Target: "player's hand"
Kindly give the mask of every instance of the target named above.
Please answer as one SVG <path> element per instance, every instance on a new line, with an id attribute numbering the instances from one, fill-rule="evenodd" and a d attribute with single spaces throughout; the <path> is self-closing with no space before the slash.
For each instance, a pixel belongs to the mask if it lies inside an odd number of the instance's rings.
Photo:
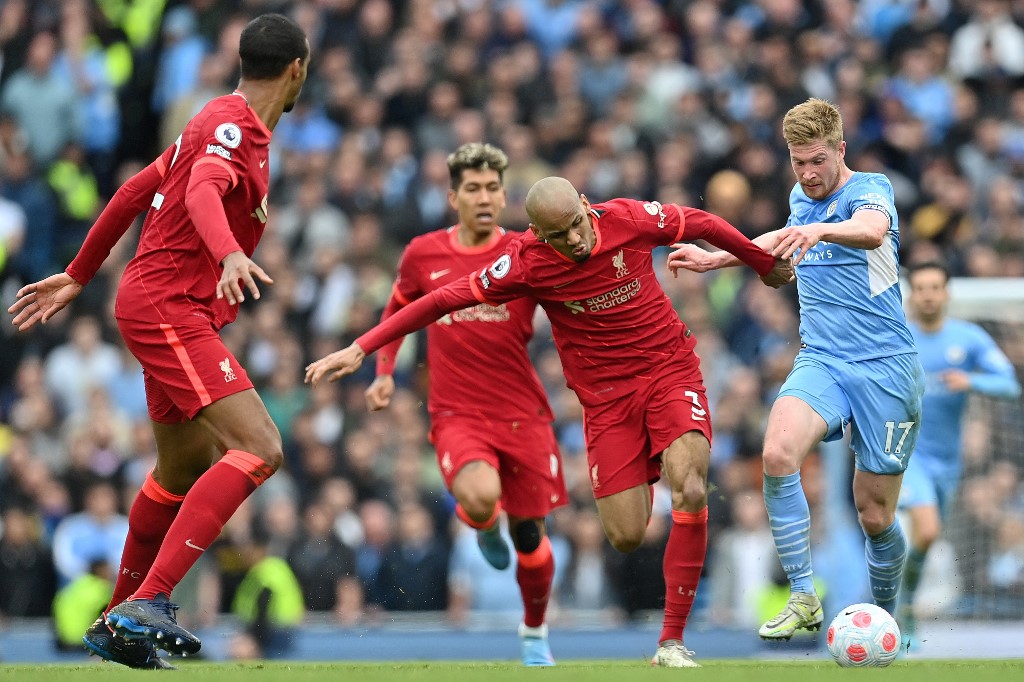
<path id="1" fill-rule="evenodd" d="M 686 243 L 678 243 L 673 245 L 676 250 L 669 254 L 667 260 L 667 266 L 672 272 L 674 277 L 678 277 L 678 271 L 682 269 L 698 273 L 702 273 L 719 268 L 718 254 L 707 251 L 695 245 Z"/>
<path id="2" fill-rule="evenodd" d="M 264 271 L 241 251 L 234 251 L 225 256 L 221 262 L 223 269 L 222 274 L 217 286 L 217 299 L 226 298 L 229 304 L 233 305 L 240 304 L 244 299 L 244 289 L 248 289 L 256 300 L 261 297 L 254 276 L 267 285 L 272 285 L 273 281 Z"/>
<path id="3" fill-rule="evenodd" d="M 969 374 L 961 370 L 952 369 L 942 373 L 941 378 L 948 390 L 955 393 L 959 393 L 969 391 L 971 386 Z"/>
<path id="4" fill-rule="evenodd" d="M 23 287 L 17 292 L 16 301 L 9 307 L 8 312 L 14 315 L 12 322 L 20 331 L 25 331 L 39 322 L 45 324 L 50 318 L 78 296 L 84 287 L 67 273 L 62 272 Z"/>
<path id="5" fill-rule="evenodd" d="M 365 395 L 367 406 L 370 411 L 378 411 L 389 406 L 391 398 L 395 391 L 395 383 L 392 375 L 382 374 L 377 376 L 366 390 Z"/>
<path id="6" fill-rule="evenodd" d="M 350 346 L 330 354 L 312 363 L 306 367 L 305 382 L 315 386 L 324 376 L 329 374 L 328 380 L 332 382 L 354 372 L 360 367 L 365 356 L 364 352 L 354 341 Z"/>
<path id="7" fill-rule="evenodd" d="M 819 233 L 813 224 L 802 226 L 793 226 L 785 228 L 779 232 L 772 254 L 777 258 L 788 260 L 793 257 L 799 251 L 793 261 L 794 266 L 798 265 L 810 249 L 820 241 Z"/>
<path id="8" fill-rule="evenodd" d="M 761 276 L 762 282 L 768 286 L 777 289 L 791 282 L 795 279 L 795 269 L 791 260 L 776 258 L 775 264 L 772 270 L 765 275 Z"/>

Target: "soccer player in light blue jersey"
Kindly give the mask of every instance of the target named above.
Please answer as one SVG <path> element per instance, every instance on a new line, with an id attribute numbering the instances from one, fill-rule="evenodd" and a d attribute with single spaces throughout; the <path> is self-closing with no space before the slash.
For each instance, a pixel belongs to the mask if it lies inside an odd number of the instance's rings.
<path id="1" fill-rule="evenodd" d="M 941 263 L 926 262 L 911 266 L 908 271 L 910 324 L 925 373 L 925 385 L 923 421 L 913 462 L 905 474 L 899 504 L 910 523 L 910 544 L 904 577 L 900 610 L 900 624 L 904 634 L 912 635 L 917 626 L 913 613 L 913 601 L 927 552 L 941 532 L 942 522 L 959 483 L 961 471 L 960 447 L 962 419 L 970 391 L 996 398 L 1015 399 L 1022 394 L 1012 364 L 984 330 L 975 324 L 946 317 L 949 273 Z"/>
<path id="2" fill-rule="evenodd" d="M 819 630 L 824 614 L 812 581 L 809 508 L 800 480 L 801 463 L 819 442 L 840 439 L 849 426 L 856 469 L 853 480 L 853 496 L 866 541 L 868 575 L 875 603 L 892 613 L 895 609 L 908 545 L 896 515 L 901 482 L 920 430 L 924 376 L 904 314 L 898 279 L 898 221 L 891 184 L 884 175 L 856 172 L 846 166 L 841 114 L 833 104 L 812 98 L 788 110 L 782 125 L 797 183 L 790 194 L 791 213 L 785 228 L 758 237 L 754 242 L 795 263 L 799 297 L 801 349 L 769 415 L 763 451 L 764 497 L 777 551 L 790 582 L 791 596 L 785 608 L 758 630 L 762 639 L 789 639 L 798 629 Z M 669 267 L 700 272 L 736 264 L 730 254 L 707 252 L 691 245 L 682 245 L 669 256 Z"/>

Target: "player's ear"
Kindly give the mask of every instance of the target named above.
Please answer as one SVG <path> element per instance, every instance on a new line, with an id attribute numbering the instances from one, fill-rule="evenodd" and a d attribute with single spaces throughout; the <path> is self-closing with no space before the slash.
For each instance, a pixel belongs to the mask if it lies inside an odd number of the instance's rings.
<path id="1" fill-rule="evenodd" d="M 453 189 L 449 188 L 447 194 L 448 201 L 449 205 L 452 209 L 457 211 L 458 208 L 457 203 L 457 192 Z"/>
<path id="2" fill-rule="evenodd" d="M 548 242 L 542 235 L 538 228 L 532 223 L 530 223 L 529 228 L 533 233 L 538 240 L 544 243 Z"/>

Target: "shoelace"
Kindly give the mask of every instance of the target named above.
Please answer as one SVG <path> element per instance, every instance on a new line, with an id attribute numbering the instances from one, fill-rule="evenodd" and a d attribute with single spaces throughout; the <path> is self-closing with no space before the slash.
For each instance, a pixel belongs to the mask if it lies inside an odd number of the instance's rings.
<path id="1" fill-rule="evenodd" d="M 667 648 L 680 650 L 684 655 L 691 657 L 695 655 L 695 652 L 687 648 L 682 644 L 670 644 L 665 647 Z"/>
<path id="2" fill-rule="evenodd" d="M 176 612 L 180 607 L 176 604 L 167 601 L 157 600 L 151 600 L 151 606 L 176 623 Z"/>

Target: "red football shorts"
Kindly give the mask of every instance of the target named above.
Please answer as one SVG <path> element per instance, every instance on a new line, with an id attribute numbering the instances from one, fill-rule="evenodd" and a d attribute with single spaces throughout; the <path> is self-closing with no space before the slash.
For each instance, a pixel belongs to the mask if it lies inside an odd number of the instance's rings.
<path id="1" fill-rule="evenodd" d="M 502 491 L 502 507 L 512 516 L 541 519 L 554 509 L 567 504 L 568 496 L 563 475 L 561 457 L 553 431 L 549 423 L 541 421 L 521 422 L 488 421 L 473 417 L 447 416 L 434 419 L 432 425 L 431 440 L 435 447 L 440 468 L 449 491 L 453 480 L 462 467 L 473 461 L 483 460 L 498 470 Z"/>
<path id="2" fill-rule="evenodd" d="M 670 362 L 638 390 L 614 400 L 585 408 L 584 422 L 589 470 L 594 497 L 601 498 L 641 485 L 657 482 L 661 474 L 661 453 L 675 439 L 689 431 L 700 431 L 711 443 L 712 425 L 697 357 L 693 355 L 694 363 Z"/>
<path id="3" fill-rule="evenodd" d="M 118 327 L 126 345 L 143 367 L 148 408 L 151 419 L 159 423 L 174 424 L 191 420 L 201 409 L 217 400 L 254 387 L 244 369 L 224 344 L 215 330 L 207 324 L 173 324 L 117 319 Z"/>

